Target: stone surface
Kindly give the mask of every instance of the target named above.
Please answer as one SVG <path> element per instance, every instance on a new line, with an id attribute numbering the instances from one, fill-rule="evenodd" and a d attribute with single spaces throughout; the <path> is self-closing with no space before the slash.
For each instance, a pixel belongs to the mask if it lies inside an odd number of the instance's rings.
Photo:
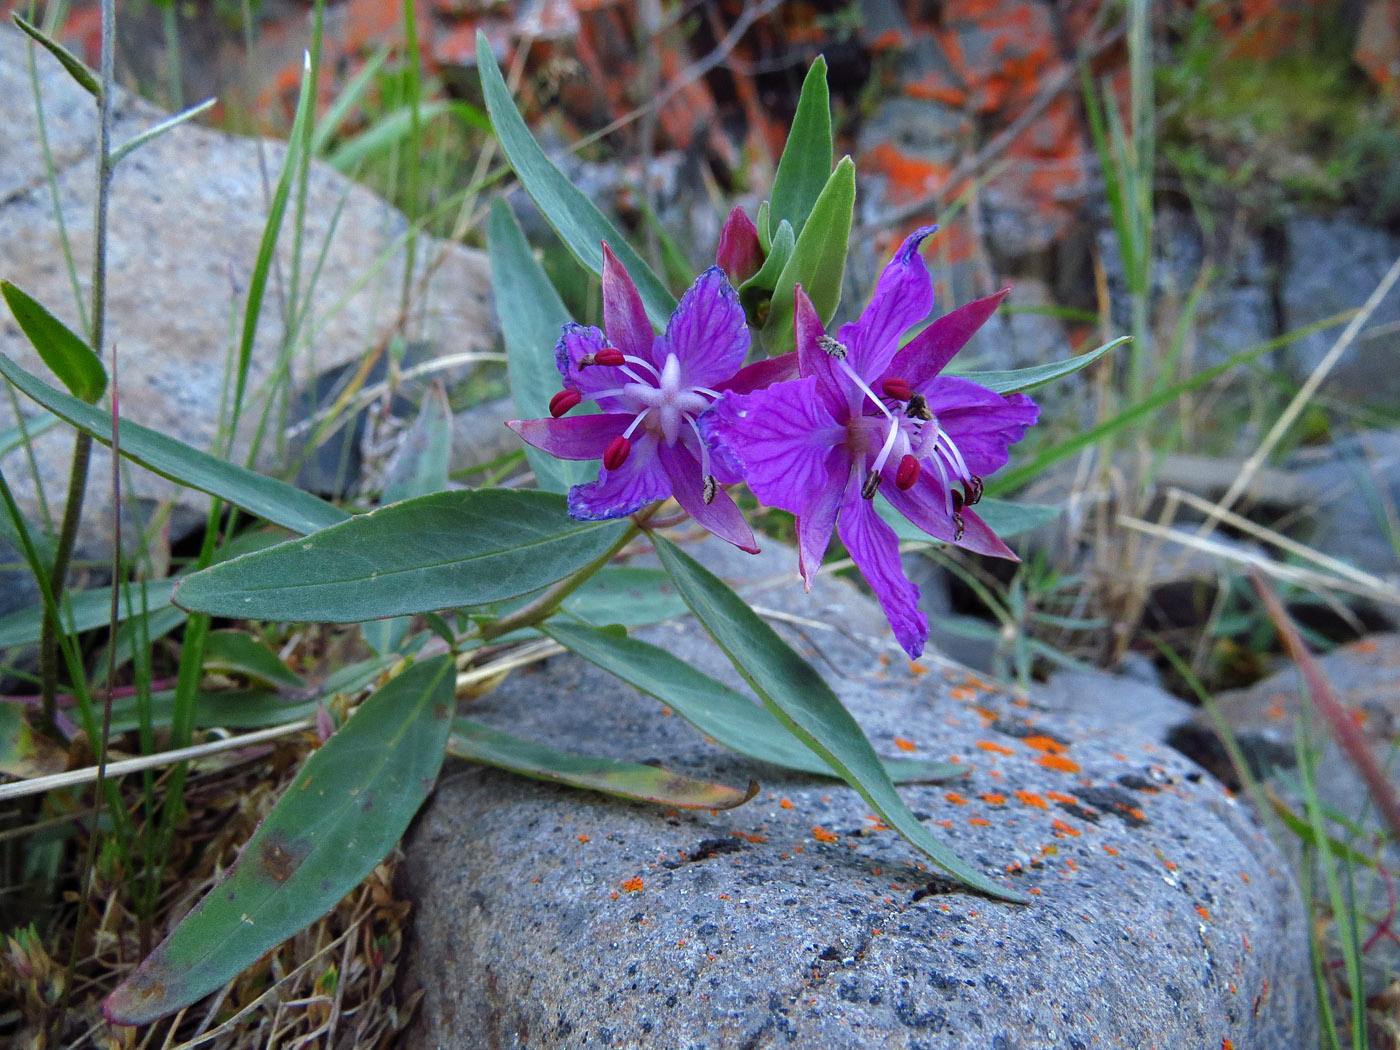
<path id="1" fill-rule="evenodd" d="M 1329 446 L 1303 449 L 1291 456 L 1287 466 L 1304 482 L 1303 490 L 1312 496 L 1303 506 L 1298 530 L 1300 537 L 1324 553 L 1393 582 L 1400 582 L 1400 538 L 1395 531 L 1396 512 L 1400 504 L 1400 433 L 1389 431 L 1368 431 L 1336 441 Z"/>
<path id="2" fill-rule="evenodd" d="M 474 717 L 556 746 L 637 759 L 737 784 L 755 776 L 764 787 L 753 803 L 726 813 L 680 811 L 599 798 L 454 762 L 406 842 L 405 888 L 415 902 L 408 982 L 425 990 L 410 1046 L 761 1048 L 770 1046 L 945 1048 L 1220 1047 L 1260 1050 L 1316 1045 L 1302 906 L 1281 862 L 1246 813 L 1195 766 L 1156 742 L 1132 722 L 1136 705 L 1109 711 L 1098 685 L 1047 702 L 1017 698 L 936 660 L 912 667 L 897 654 L 874 605 L 841 581 L 821 580 L 808 599 L 792 578 L 761 593 L 760 605 L 807 618 L 802 627 L 778 626 L 823 669 L 883 755 L 955 756 L 969 771 L 958 783 L 903 789 L 911 808 L 970 863 L 1033 895 L 1030 906 L 1008 905 L 960 892 L 936 874 L 847 787 L 743 760 L 707 743 L 679 719 L 571 656 L 514 676 L 471 708 Z M 690 623 L 652 628 L 646 636 L 709 673 L 734 681 L 727 664 Z M 781 550 L 742 564 L 747 576 L 793 575 L 794 556 Z"/>
<path id="3" fill-rule="evenodd" d="M 1338 313 L 1361 307 L 1400 253 L 1400 237 L 1341 216 L 1331 218 L 1304 216 L 1290 220 L 1285 227 L 1288 264 L 1281 283 L 1280 296 L 1285 331 L 1290 331 Z M 1400 322 L 1400 294 L 1392 289 L 1329 378 L 1324 389 L 1328 394 L 1367 403 L 1392 404 L 1400 392 L 1400 373 L 1394 368 L 1395 331 L 1373 331 Z M 1340 326 L 1299 339 L 1286 350 L 1288 365 L 1295 382 L 1306 378 L 1326 354 L 1342 331 Z"/>
<path id="4" fill-rule="evenodd" d="M 274 180 L 285 157 L 283 146 L 185 125 L 140 148 L 122 162 L 113 181 L 110 216 L 107 329 L 103 357 L 118 349 L 122 415 L 206 450 L 214 442 L 227 350 L 236 338 L 266 216 L 259 152 Z M 304 334 L 291 363 L 296 381 L 360 358 L 396 332 L 404 256 L 398 241 L 408 228 L 403 215 L 319 162 L 309 177 L 300 287 L 304 296 L 313 270 L 320 263 Z M 39 153 L 28 84 L 24 36 L 0 27 L 0 95 L 13 101 L 0 116 L 0 256 L 4 277 L 28 292 L 76 330 L 82 330 Z M 45 53 L 35 56 L 46 122 L 54 149 L 57 191 L 85 304 L 89 293 L 93 226 L 95 115 L 91 101 Z M 426 240 L 416 250 L 420 270 L 430 261 L 437 267 L 413 306 L 403 334 L 444 353 L 494 349 L 496 329 L 489 297 L 489 272 L 482 253 Z M 292 214 L 289 210 L 278 248 L 279 274 L 269 287 L 256 339 L 238 449 L 242 461 L 284 338 L 279 301 L 293 270 Z M 82 547 L 89 556 L 99 556 L 110 532 L 109 470 L 101 453 L 93 461 Z M 61 503 L 72 436 L 60 426 L 35 441 L 40 476 L 50 504 Z M 135 469 L 126 495 L 148 511 L 157 502 L 178 497 L 184 520 L 200 520 L 203 500 Z M 165 115 L 123 92 L 118 94 L 113 142 L 120 144 Z M 6 311 L 0 322 L 0 351 L 46 379 L 50 377 Z M 37 489 L 20 451 L 3 460 L 5 472 L 25 508 L 34 509 Z M 14 422 L 10 403 L 0 399 L 0 428 Z M 20 408 L 33 418 L 40 412 L 26 401 Z"/>

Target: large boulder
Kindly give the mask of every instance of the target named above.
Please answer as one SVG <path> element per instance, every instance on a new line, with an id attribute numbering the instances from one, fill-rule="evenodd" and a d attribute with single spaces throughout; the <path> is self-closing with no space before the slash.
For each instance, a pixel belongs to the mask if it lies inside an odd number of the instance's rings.
<path id="1" fill-rule="evenodd" d="M 782 587 L 763 590 L 757 604 L 803 620 L 776 625 L 822 669 L 883 755 L 957 759 L 967 771 L 957 782 L 902 790 L 913 811 L 968 862 L 1032 897 L 1023 907 L 962 892 L 877 819 L 854 791 L 836 782 L 788 773 L 729 754 L 630 688 L 570 656 L 513 677 L 472 707 L 472 717 L 555 746 L 637 760 L 741 785 L 752 776 L 763 784 L 755 801 L 728 812 L 680 811 L 581 794 L 454 762 L 406 842 L 405 889 L 414 901 L 411 959 L 404 979 L 425 993 L 409 1042 L 421 1046 L 816 1048 L 1236 1047 L 1240 1050 L 1316 1045 L 1305 913 L 1283 863 L 1252 818 L 1204 772 L 1156 740 L 1166 709 L 1141 729 L 1131 715 L 1143 703 L 1112 706 L 1113 680 L 1051 697 L 1021 697 L 938 660 L 912 665 L 895 650 L 878 609 L 845 581 L 821 579 L 810 600 L 802 595 L 791 551 L 739 559 L 708 548 L 751 588 L 782 573 Z M 738 684 L 726 661 L 692 621 L 649 629 L 645 636 L 708 673 Z"/>

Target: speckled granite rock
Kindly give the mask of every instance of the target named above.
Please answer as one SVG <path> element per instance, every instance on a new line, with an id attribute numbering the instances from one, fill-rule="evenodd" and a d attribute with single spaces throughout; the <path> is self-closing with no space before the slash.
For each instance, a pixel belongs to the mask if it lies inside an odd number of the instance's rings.
<path id="1" fill-rule="evenodd" d="M 912 668 L 895 653 L 877 609 L 847 584 L 826 580 L 807 599 L 794 581 L 761 593 L 756 603 L 824 622 L 789 636 L 818 663 L 884 755 L 956 756 L 969 774 L 957 783 L 904 789 L 904 798 L 968 861 L 1034 896 L 1031 906 L 1006 905 L 961 892 L 934 873 L 846 787 L 732 757 L 641 696 L 571 656 L 514 677 L 472 708 L 474 716 L 521 734 L 601 754 L 647 760 L 737 784 L 756 776 L 765 788 L 750 805 L 724 813 L 676 811 L 593 796 L 453 763 L 406 843 L 405 889 L 415 902 L 411 957 L 404 980 L 426 992 L 407 1045 L 416 1047 L 943 1048 L 1133 1047 L 1269 1050 L 1317 1045 L 1304 921 L 1296 890 L 1259 828 L 1203 771 L 1120 719 L 1099 717 L 1095 687 L 1050 711 L 933 661 Z M 732 683 L 725 662 L 692 623 L 650 629 L 649 638 Z M 794 556 L 783 550 L 743 563 L 750 575 L 794 571 Z"/>

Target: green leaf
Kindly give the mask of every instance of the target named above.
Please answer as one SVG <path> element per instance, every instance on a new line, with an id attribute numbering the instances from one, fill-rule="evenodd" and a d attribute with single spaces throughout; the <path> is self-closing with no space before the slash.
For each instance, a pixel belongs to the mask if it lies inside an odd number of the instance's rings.
<path id="1" fill-rule="evenodd" d="M 143 145 L 212 109 L 218 100 L 213 97 L 175 114 L 137 134 L 112 151 L 110 163 L 113 167 L 129 154 Z"/>
<path id="2" fill-rule="evenodd" d="M 551 396 L 563 387 L 555 361 L 554 350 L 563 326 L 571 320 L 569 311 L 533 253 L 508 205 L 500 198 L 492 203 L 487 232 L 487 249 L 506 351 L 511 393 L 520 419 L 546 418 Z M 584 482 L 595 471 L 589 463 L 559 459 L 527 445 L 524 451 L 541 489 L 565 493 L 570 486 Z M 579 405 L 574 414 L 596 413 L 596 404 Z"/>
<path id="3" fill-rule="evenodd" d="M 100 101 L 103 95 L 102 85 L 97 75 L 79 59 L 68 50 L 37 27 L 16 13 L 11 16 L 20 29 L 52 54 L 63 66 L 74 80 L 95 99 Z"/>
<path id="4" fill-rule="evenodd" d="M 1026 899 L 969 866 L 929 832 L 908 809 L 895 790 L 864 733 L 820 675 L 776 634 L 736 593 L 664 537 L 652 533 L 658 555 L 692 611 L 770 711 L 828 764 L 893 828 L 958 881 L 989 896 L 1024 904 Z"/>
<path id="5" fill-rule="evenodd" d="M 972 508 L 1002 539 L 1030 531 L 1056 519 L 1062 513 L 1059 507 L 1042 504 L 1022 503 L 985 497 Z M 892 527 L 902 542 L 944 542 L 932 537 L 902 515 L 884 500 L 876 500 L 875 508 L 880 517 Z"/>
<path id="6" fill-rule="evenodd" d="M 23 332 L 48 367 L 76 397 L 89 404 L 95 403 L 106 392 L 107 376 L 102 362 L 87 343 L 51 314 L 40 304 L 10 282 L 0 280 L 0 291 Z"/>
<path id="7" fill-rule="evenodd" d="M 669 576 L 663 570 L 628 566 L 608 566 L 591 577 L 563 602 L 562 609 L 567 613 L 596 627 L 617 624 L 630 628 L 661 622 L 687 613 L 688 609 L 671 584 Z"/>
<path id="8" fill-rule="evenodd" d="M 271 648 L 243 631 L 233 630 L 210 631 L 205 640 L 204 669 L 242 675 L 274 687 L 302 688 L 306 684 L 303 678 L 291 670 Z"/>
<path id="9" fill-rule="evenodd" d="M 602 556 L 629 529 L 628 519 L 583 523 L 567 517 L 565 497 L 553 493 L 488 489 L 439 493 L 383 507 L 317 533 L 195 573 L 180 583 L 173 599 L 187 610 L 246 619 L 321 622 L 353 622 L 461 606 L 475 606 L 525 594 L 559 580 Z"/>
<path id="10" fill-rule="evenodd" d="M 59 606 L 60 630 L 68 634 L 70 629 L 79 633 L 107 626 L 110 621 L 111 587 L 105 587 L 84 591 L 66 591 Z M 40 638 L 44 606 L 38 605 L 8 614 L 0 619 L 0 648 L 37 644 Z M 143 607 L 152 609 L 167 605 L 174 587 L 174 580 L 161 580 L 140 584 L 141 592 L 136 591 L 136 585 L 124 585 L 118 605 L 118 620 L 126 620 L 129 609 L 139 616 Z M 126 593 L 128 587 L 131 591 L 129 604 Z"/>
<path id="11" fill-rule="evenodd" d="M 1132 337 L 1122 336 L 1091 351 L 1058 362 L 1009 371 L 990 371 L 958 373 L 960 377 L 977 383 L 1000 394 L 1029 390 L 1080 371 L 1112 350 L 1130 341 Z"/>
<path id="12" fill-rule="evenodd" d="M 369 127 L 342 142 L 326 159 L 328 163 L 350 176 L 361 163 L 378 154 L 386 154 L 408 141 L 413 130 L 414 118 L 412 107 L 406 106 L 387 113 Z M 418 120 L 423 125 L 448 113 L 470 126 L 490 132 L 490 123 L 480 110 L 464 102 L 446 99 L 423 100 L 418 107 Z"/>
<path id="13" fill-rule="evenodd" d="M 763 329 L 764 343 L 771 356 L 793 349 L 794 287 L 801 284 L 824 322 L 830 322 L 839 304 L 855 201 L 855 166 L 849 157 L 844 157 L 829 177 L 774 288 L 769 314 Z"/>
<path id="14" fill-rule="evenodd" d="M 298 533 L 313 532 L 347 519 L 349 515 L 334 506 L 290 485 L 218 459 L 170 437 L 126 420 L 120 422 L 121 454 L 160 475 L 222 499 L 258 517 Z M 32 376 L 4 355 L 0 355 L 0 373 L 23 393 L 104 445 L 111 444 L 112 415 L 60 392 Z"/>
<path id="15" fill-rule="evenodd" d="M 636 284 L 649 317 L 657 330 L 664 330 L 677 301 L 613 225 L 546 156 L 529 131 L 514 104 L 484 33 L 477 31 L 477 57 L 483 91 L 492 123 L 502 148 L 523 185 L 570 251 L 592 272 L 601 275 L 603 259 L 601 245 L 605 239 Z"/>
<path id="16" fill-rule="evenodd" d="M 528 777 L 606 793 L 625 798 L 647 801 L 682 808 L 707 809 L 731 809 L 748 801 L 758 793 L 758 783 L 751 781 L 746 791 L 682 775 L 655 766 L 565 752 L 541 744 L 516 738 L 471 720 L 455 718 L 447 748 L 454 756 L 518 773 Z"/>
<path id="17" fill-rule="evenodd" d="M 370 697 L 339 732 L 308 758 L 299 774 L 253 835 L 228 874 L 125 981 L 103 1003 L 104 1014 L 116 1024 L 145 1024 L 190 1004 L 223 985 L 285 939 L 326 913 L 372 871 L 398 840 L 433 785 L 442 761 L 453 710 L 454 663 L 446 654 L 411 667 Z"/>
<path id="18" fill-rule="evenodd" d="M 785 220 L 779 224 L 763 266 L 739 288 L 740 299 L 750 323 L 757 327 L 766 321 L 773 291 L 795 247 L 796 239 L 790 224 Z"/>
<path id="19" fill-rule="evenodd" d="M 66 767 L 67 752 L 49 740 L 33 733 L 25 718 L 24 704 L 0 701 L 0 773 L 24 779 L 63 772 Z"/>
<path id="20" fill-rule="evenodd" d="M 305 690 L 289 695 L 262 689 L 205 690 L 196 694 L 192 722 L 193 727 L 254 728 L 285 724 L 314 715 L 321 695 L 330 696 L 330 691 Z M 142 724 L 138 698 L 133 696 L 114 699 L 112 707 L 111 734 L 117 734 L 138 728 Z M 150 723 L 157 726 L 169 725 L 175 717 L 176 689 L 155 691 L 150 696 L 147 714 Z"/>
<path id="21" fill-rule="evenodd" d="M 771 219 L 790 221 L 795 233 L 800 234 L 827 182 L 833 163 L 832 128 L 827 79 L 827 68 L 824 56 L 819 55 L 808 70 L 786 144 L 776 172 L 771 195 Z"/>
<path id="22" fill-rule="evenodd" d="M 642 641 L 554 618 L 541 629 L 572 652 L 662 702 L 713 740 L 739 753 L 780 766 L 824 776 L 839 776 L 821 757 L 790 733 L 784 724 L 752 700 L 690 666 L 667 651 Z M 883 761 L 887 773 L 899 782 L 938 780 L 965 775 L 967 769 L 954 764 L 895 759 Z"/>
<path id="23" fill-rule="evenodd" d="M 360 629 L 365 642 L 379 655 L 389 655 L 398 652 L 405 640 L 414 620 L 411 616 L 398 616 L 385 619 L 374 620 L 362 623 Z"/>

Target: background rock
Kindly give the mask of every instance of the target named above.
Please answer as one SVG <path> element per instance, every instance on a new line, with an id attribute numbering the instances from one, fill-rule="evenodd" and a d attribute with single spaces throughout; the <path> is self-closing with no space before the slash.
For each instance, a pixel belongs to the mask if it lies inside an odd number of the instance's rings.
<path id="1" fill-rule="evenodd" d="M 1240 1050 L 1309 1045 L 1316 1038 L 1303 911 L 1295 890 L 1258 826 L 1200 770 L 1105 709 L 1098 689 L 1077 691 L 1054 711 L 1036 696 L 1021 700 L 947 665 L 914 665 L 894 656 L 878 609 L 843 583 L 828 580 L 803 599 L 788 551 L 743 562 L 750 579 L 783 569 L 791 582 L 762 592 L 761 605 L 821 621 L 790 635 L 821 667 L 884 755 L 955 756 L 970 772 L 958 783 L 904 789 L 911 808 L 966 860 L 1035 898 L 1024 908 L 962 893 L 932 871 L 846 787 L 748 762 L 708 744 L 682 722 L 600 672 L 568 656 L 513 678 L 471 708 L 473 717 L 556 746 L 661 764 L 735 784 L 756 776 L 765 788 L 750 805 L 726 813 L 684 812 L 588 796 L 461 764 L 451 765 L 406 843 L 405 888 L 415 902 L 413 945 L 404 980 L 426 993 L 409 1039 L 413 1045 L 451 1045 L 469 1031 L 484 1045 L 551 1047 L 961 1047 L 1220 1046 L 1227 1037 Z M 725 661 L 691 623 L 650 629 L 648 638 L 710 673 L 734 681 Z"/>

